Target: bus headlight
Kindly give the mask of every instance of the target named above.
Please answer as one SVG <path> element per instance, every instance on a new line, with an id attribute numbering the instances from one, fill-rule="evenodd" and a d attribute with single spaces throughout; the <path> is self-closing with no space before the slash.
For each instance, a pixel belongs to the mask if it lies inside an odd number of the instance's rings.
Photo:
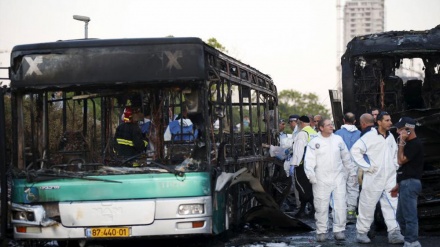
<path id="1" fill-rule="evenodd" d="M 15 203 L 11 203 L 11 223 L 16 224 L 22 226 L 48 226 L 57 225 L 58 222 L 47 217 L 46 216 L 46 212 L 42 205 L 24 205 Z"/>
<path id="2" fill-rule="evenodd" d="M 178 206 L 178 214 L 181 215 L 189 215 L 200 214 L 204 214 L 204 204 L 183 204 Z"/>
<path id="3" fill-rule="evenodd" d="M 13 213 L 13 219 L 25 221 L 35 221 L 35 216 L 33 212 L 20 211 L 16 211 L 14 215 Z"/>

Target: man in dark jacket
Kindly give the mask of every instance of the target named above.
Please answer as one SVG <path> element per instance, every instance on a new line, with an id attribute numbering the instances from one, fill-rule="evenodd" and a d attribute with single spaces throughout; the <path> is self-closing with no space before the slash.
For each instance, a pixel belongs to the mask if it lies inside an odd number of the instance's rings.
<path id="1" fill-rule="evenodd" d="M 117 155 L 125 157 L 130 157 L 140 153 L 145 149 L 147 142 L 143 140 L 143 136 L 140 128 L 136 121 L 137 119 L 133 120 L 133 113 L 131 107 L 126 107 L 124 111 L 124 122 L 119 125 L 116 130 L 115 137 L 116 145 L 117 145 L 116 149 Z"/>

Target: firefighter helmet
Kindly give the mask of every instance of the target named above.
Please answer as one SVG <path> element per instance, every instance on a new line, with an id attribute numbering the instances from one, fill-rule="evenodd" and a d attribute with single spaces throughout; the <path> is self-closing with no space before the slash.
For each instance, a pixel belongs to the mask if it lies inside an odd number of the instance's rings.
<path id="1" fill-rule="evenodd" d="M 124 122 L 130 122 L 130 121 L 132 117 L 132 111 L 131 107 L 127 106 L 128 107 L 125 107 L 123 115 L 124 117 Z"/>

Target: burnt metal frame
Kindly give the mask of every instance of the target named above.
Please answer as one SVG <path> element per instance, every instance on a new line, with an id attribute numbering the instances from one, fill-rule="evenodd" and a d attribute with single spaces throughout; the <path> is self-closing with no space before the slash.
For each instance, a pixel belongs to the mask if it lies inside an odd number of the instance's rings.
<path id="1" fill-rule="evenodd" d="M 358 112 L 355 100 L 355 87 L 354 82 L 356 81 L 355 74 L 358 58 L 363 57 L 368 60 L 379 59 L 388 59 L 394 61 L 400 58 L 414 58 L 414 57 L 429 58 L 440 57 L 440 24 L 438 26 L 432 29 L 424 31 L 393 31 L 356 37 L 347 44 L 347 50 L 341 58 L 342 72 L 343 104 L 344 112 L 352 111 L 358 116 L 364 112 Z M 378 75 L 382 78 L 377 78 L 381 84 L 378 86 L 383 87 L 383 77 L 389 75 Z M 381 103 L 383 107 L 384 93 L 382 90 L 381 95 Z"/>
<path id="2" fill-rule="evenodd" d="M 55 84 L 40 85 L 42 81 L 34 80 L 33 75 L 20 78 L 20 73 L 24 76 L 25 69 L 20 70 L 20 64 L 19 60 L 26 56 L 36 56 L 38 52 L 44 50 L 44 54 L 69 54 L 69 49 L 96 48 L 101 45 L 109 47 L 117 46 L 121 42 L 125 45 L 130 46 L 166 43 L 176 45 L 185 44 L 194 45 L 193 48 L 202 50 L 203 57 L 198 59 L 203 60 L 203 65 L 197 63 L 199 71 L 194 71 L 194 77 L 188 77 L 185 81 L 197 81 L 206 82 L 205 91 L 202 100 L 206 100 L 208 96 L 208 82 L 217 80 L 220 89 L 218 100 L 222 99 L 222 102 L 215 102 L 231 109 L 233 105 L 230 93 L 232 85 L 238 86 L 240 97 L 238 105 L 240 109 L 240 120 L 243 120 L 243 108 L 247 106 L 252 115 L 252 107 L 257 105 L 257 116 L 260 120 L 262 115 L 261 108 L 264 107 L 267 120 L 265 141 L 269 144 L 275 144 L 271 134 L 277 130 L 277 107 L 278 103 L 276 87 L 269 76 L 233 58 L 228 56 L 205 44 L 198 39 L 190 38 L 172 38 L 168 39 L 156 39 L 152 41 L 143 39 L 134 40 L 129 39 L 104 41 L 97 40 L 71 41 L 13 47 L 13 63 L 10 70 L 11 85 L 18 93 L 26 91 L 30 92 L 54 91 L 59 87 Z M 239 157 L 228 157 L 223 163 L 228 165 L 228 171 L 234 171 L 244 166 L 248 167 L 253 166 L 252 170 L 259 176 L 263 171 L 264 167 L 263 163 L 271 164 L 270 158 L 263 156 L 263 150 L 259 147 L 258 154 L 253 149 L 250 155 Z M 251 144 L 253 148 L 256 142 L 255 138 L 258 134 L 258 142 L 263 144 L 263 132 L 260 121 L 258 121 L 258 132 L 251 135 Z M 76 83 L 70 77 L 63 86 L 66 90 L 71 89 L 75 90 L 77 84 L 87 83 L 83 77 Z M 243 87 L 255 92 L 256 102 L 252 102 L 251 93 L 247 105 L 242 100 L 243 93 Z M 90 84 L 90 88 L 102 86 L 103 81 L 96 80 Z M 231 154 L 235 143 L 232 124 L 229 132 L 232 134 L 231 143 Z M 244 132 L 242 127 L 240 144 L 243 151 L 245 144 Z M 139 83 L 135 77 L 131 77 L 131 81 L 127 79 L 126 84 Z M 269 109 L 274 111 L 274 121 L 270 120 Z M 207 124 L 209 119 L 208 111 L 204 111 L 204 117 Z M 105 127 L 107 123 L 102 123 L 102 135 L 106 135 Z M 211 142 L 207 141 L 207 150 L 211 150 Z M 158 81 L 154 79 L 148 81 L 140 80 L 147 85 L 150 81 Z M 163 83 L 170 83 L 169 79 L 164 78 Z M 16 152 L 13 158 L 16 162 L 18 157 Z M 15 137 L 14 147 L 19 143 Z M 211 102 L 203 102 L 206 107 Z M 119 82 L 115 82 L 114 86 L 118 86 Z M 230 117 L 233 122 L 232 113 Z M 14 110 L 13 114 L 18 114 Z M 57 81 L 55 78 L 52 82 Z"/>

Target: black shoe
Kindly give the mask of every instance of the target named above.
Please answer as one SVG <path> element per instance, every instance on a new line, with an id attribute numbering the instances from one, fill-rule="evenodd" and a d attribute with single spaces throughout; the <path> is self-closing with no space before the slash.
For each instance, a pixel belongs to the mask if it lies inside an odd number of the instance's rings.
<path id="1" fill-rule="evenodd" d="M 306 203 L 302 203 L 302 205 L 300 209 L 296 215 L 298 215 L 297 218 L 314 218 L 314 215 L 315 211 L 313 203 L 307 202 Z"/>
<path id="2" fill-rule="evenodd" d="M 370 229 L 367 234 L 368 238 L 373 239 L 374 239 L 376 234 L 375 235 L 375 230 L 374 229 Z"/>

